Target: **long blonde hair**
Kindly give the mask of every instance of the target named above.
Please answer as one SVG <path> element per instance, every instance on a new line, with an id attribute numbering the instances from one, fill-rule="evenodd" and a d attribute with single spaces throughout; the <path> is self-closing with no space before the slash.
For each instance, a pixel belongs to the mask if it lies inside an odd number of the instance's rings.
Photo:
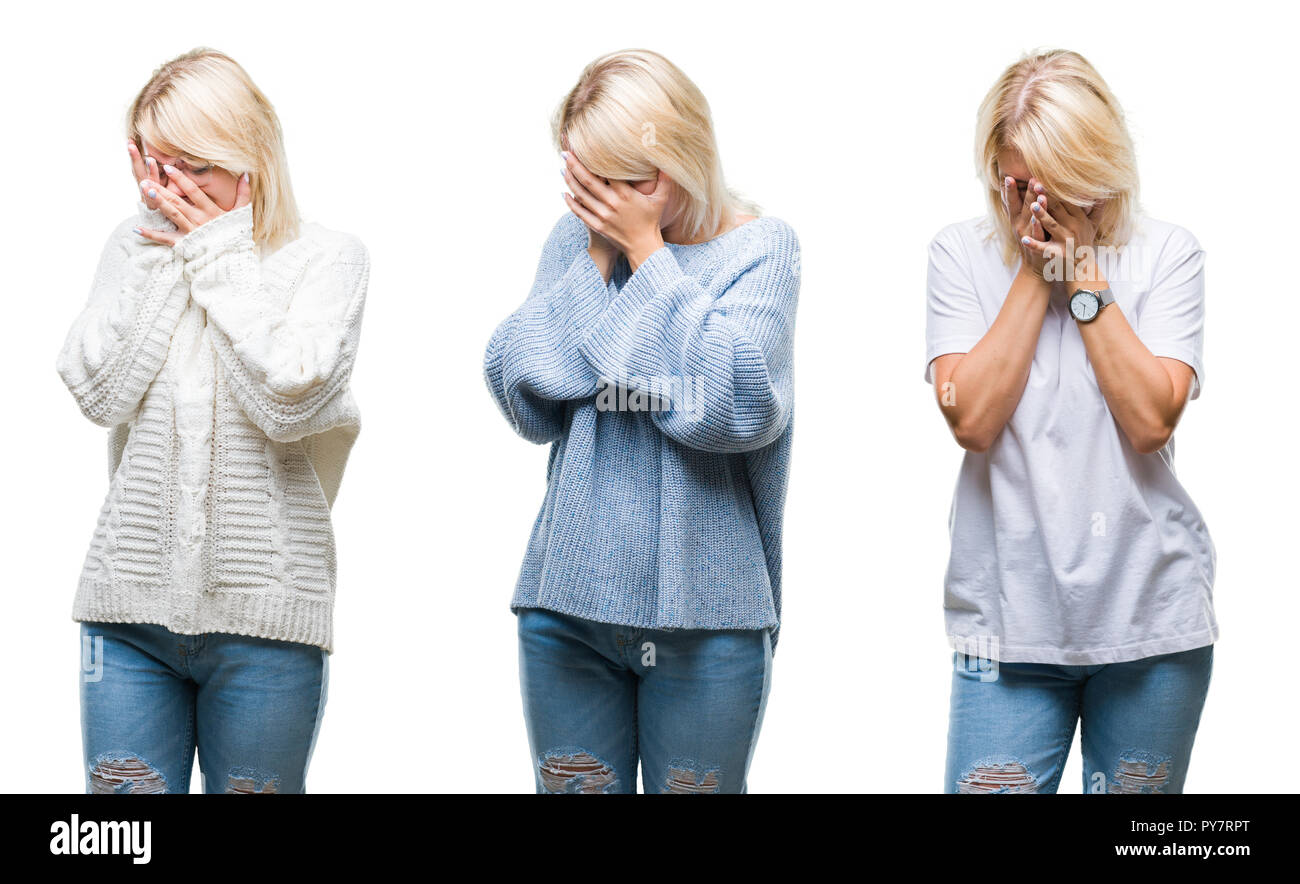
<path id="1" fill-rule="evenodd" d="M 254 239 L 263 249 L 273 249 L 297 237 L 300 219 L 290 183 L 280 124 L 271 104 L 240 65 L 224 53 L 208 48 L 196 48 L 161 65 L 135 98 L 127 114 L 127 134 L 143 152 L 146 139 L 159 150 L 198 165 L 214 164 L 237 176 L 249 172 Z"/>
<path id="2" fill-rule="evenodd" d="M 692 240 L 713 235 L 739 210 L 759 214 L 758 207 L 726 188 L 708 103 L 696 85 L 664 56 L 649 50 L 626 50 L 603 55 L 587 65 L 554 114 L 551 131 L 557 150 L 565 146 L 594 174 L 604 178 L 631 181 L 652 179 L 660 169 L 681 188 L 683 199 L 682 232 Z"/>
<path id="3" fill-rule="evenodd" d="M 979 110 L 975 146 L 977 168 L 986 185 L 990 215 L 1008 265 L 1020 254 L 1017 238 L 1006 215 L 997 160 L 999 152 L 1009 148 L 1019 152 L 1032 175 L 1042 182 L 1049 194 L 1084 208 L 1104 199 L 1097 223 L 1096 246 L 1122 246 L 1130 235 L 1138 197 L 1138 175 L 1134 149 L 1121 106 L 1095 68 L 1079 54 L 1068 50 L 1049 50 L 1027 55 L 1006 69 L 983 100 Z"/>

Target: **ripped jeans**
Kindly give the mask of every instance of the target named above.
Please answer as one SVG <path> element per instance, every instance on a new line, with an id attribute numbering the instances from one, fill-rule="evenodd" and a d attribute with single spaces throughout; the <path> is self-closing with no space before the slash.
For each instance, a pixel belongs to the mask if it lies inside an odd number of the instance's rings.
<path id="1" fill-rule="evenodd" d="M 1086 666 L 995 662 L 955 652 L 944 791 L 963 793 L 1056 793 L 1078 723 L 1080 728 L 1084 793 L 1181 793 L 1211 674 L 1213 645 L 1116 664 Z"/>
<path id="2" fill-rule="evenodd" d="M 772 656 L 769 630 L 654 630 L 593 622 L 544 609 L 526 608 L 518 611 L 520 681 L 537 793 L 634 793 L 639 759 L 644 792 L 744 793 L 747 773 L 756 744 L 770 686 Z"/>
<path id="3" fill-rule="evenodd" d="M 80 692 L 87 793 L 188 792 L 196 747 L 206 793 L 302 793 L 327 696 L 328 654 L 321 648 L 304 644 L 223 633 L 181 635 L 154 624 L 82 622 L 82 666 Z"/>

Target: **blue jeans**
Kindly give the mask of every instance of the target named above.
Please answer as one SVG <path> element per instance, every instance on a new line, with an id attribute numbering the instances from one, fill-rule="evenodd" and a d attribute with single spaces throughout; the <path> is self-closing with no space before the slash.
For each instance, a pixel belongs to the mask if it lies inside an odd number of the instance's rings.
<path id="1" fill-rule="evenodd" d="M 1084 793 L 1181 793 L 1211 674 L 1213 645 L 1116 664 L 1084 666 L 993 662 L 955 653 L 944 791 L 966 793 L 1015 792 L 1056 792 L 1078 722 L 1081 728 Z"/>
<path id="2" fill-rule="evenodd" d="M 87 793 L 188 792 L 196 745 L 206 792 L 266 793 L 304 792 L 305 779 L 327 697 L 328 655 L 323 649 L 304 644 L 222 633 L 182 635 L 153 624 L 82 623 L 81 712 Z"/>
<path id="3" fill-rule="evenodd" d="M 756 744 L 770 686 L 771 650 L 769 630 L 657 630 L 598 623 L 543 609 L 527 608 L 518 611 L 520 680 L 537 793 L 634 793 L 639 759 L 644 792 L 744 793 L 747 773 Z"/>

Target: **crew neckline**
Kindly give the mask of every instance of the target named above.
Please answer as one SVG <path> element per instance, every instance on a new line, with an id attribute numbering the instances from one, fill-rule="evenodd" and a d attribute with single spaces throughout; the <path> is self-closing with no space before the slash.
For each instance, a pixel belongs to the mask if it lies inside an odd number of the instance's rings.
<path id="1" fill-rule="evenodd" d="M 710 239 L 696 243 L 679 244 L 665 241 L 665 245 L 677 248 L 695 248 L 710 245 L 721 241 L 735 233 L 763 221 L 768 220 L 771 216 L 761 215 L 755 217 L 751 220 L 738 225 Z"/>

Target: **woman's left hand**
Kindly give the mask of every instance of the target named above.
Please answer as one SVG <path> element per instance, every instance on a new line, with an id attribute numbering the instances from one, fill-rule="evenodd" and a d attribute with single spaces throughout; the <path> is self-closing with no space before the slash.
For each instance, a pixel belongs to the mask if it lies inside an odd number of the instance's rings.
<path id="1" fill-rule="evenodd" d="M 139 185 L 147 198 L 156 200 L 158 209 L 176 225 L 176 232 L 140 228 L 140 235 L 153 241 L 173 246 L 187 234 L 226 212 L 180 170 L 166 165 L 165 170 L 170 181 L 174 182 L 188 200 L 152 180 L 141 181 Z M 236 198 L 232 210 L 248 205 L 251 200 L 251 190 L 247 174 L 240 177 L 236 187 Z"/>
<path id="2" fill-rule="evenodd" d="M 569 151 L 561 153 L 564 160 L 564 178 L 572 193 L 563 195 L 567 206 L 592 231 L 608 240 L 626 255 L 633 270 L 664 244 L 661 231 L 661 223 L 668 196 L 667 178 L 661 169 L 653 192 L 645 194 L 626 182 L 601 178 L 591 174 Z"/>
<path id="3" fill-rule="evenodd" d="M 1045 241 L 1034 236 L 1023 238 L 1021 243 L 1037 252 L 1049 261 L 1056 259 L 1063 270 L 1068 262 L 1069 274 L 1064 278 L 1072 280 L 1078 278 L 1077 271 L 1081 265 L 1095 267 L 1094 243 L 1096 235 L 1096 224 L 1101 202 L 1087 210 L 1047 194 L 1046 205 L 1041 200 L 1031 205 L 1033 216 L 1040 228 L 1052 236 L 1050 241 Z"/>

